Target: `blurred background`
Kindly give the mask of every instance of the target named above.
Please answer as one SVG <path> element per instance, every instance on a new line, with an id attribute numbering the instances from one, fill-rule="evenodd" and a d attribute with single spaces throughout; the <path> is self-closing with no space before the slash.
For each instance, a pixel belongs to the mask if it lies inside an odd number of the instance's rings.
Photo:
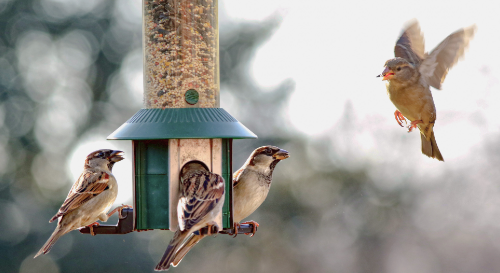
<path id="1" fill-rule="evenodd" d="M 257 236 L 221 236 L 205 239 L 187 255 L 175 272 L 419 272 L 500 272 L 500 65 L 499 6 L 489 1 L 476 1 L 473 5 L 455 1 L 384 2 L 370 1 L 265 1 L 221 0 L 219 5 L 221 86 L 221 106 L 259 136 L 259 140 L 237 140 L 234 145 L 234 169 L 239 168 L 253 149 L 267 143 L 289 150 L 291 157 L 277 165 L 270 194 L 265 203 L 249 218 L 261 223 Z M 32 259 L 56 226 L 47 222 L 57 211 L 82 169 L 85 156 L 98 148 L 123 149 L 128 157 L 113 168 L 121 189 L 115 205 L 132 203 L 131 141 L 107 141 L 106 137 L 142 107 L 141 0 L 0 0 L 0 220 L 0 272 L 152 272 L 172 236 L 170 231 L 158 231 L 93 237 L 74 231 L 64 236 L 48 255 Z M 433 91 L 438 117 L 434 133 L 446 163 L 424 157 L 420 151 L 420 136 L 396 125 L 393 114 L 395 109 L 387 97 L 384 83 L 374 76 L 382 72 L 385 61 L 393 56 L 393 47 L 405 23 L 413 18 L 419 20 L 426 39 L 426 47 L 429 51 L 454 30 L 476 23 L 479 29 L 464 58 L 448 75 L 441 91 Z M 114 215 L 107 223 L 117 223 Z"/>

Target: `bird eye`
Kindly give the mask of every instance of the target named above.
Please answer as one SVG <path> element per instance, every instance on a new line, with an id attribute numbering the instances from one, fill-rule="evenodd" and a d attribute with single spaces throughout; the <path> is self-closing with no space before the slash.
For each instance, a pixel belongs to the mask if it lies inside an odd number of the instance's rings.
<path id="1" fill-rule="evenodd" d="M 265 150 L 266 154 L 271 154 L 272 152 L 273 151 L 269 148 L 265 148 L 267 149 Z"/>
<path id="2" fill-rule="evenodd" d="M 401 69 L 401 67 L 399 67 L 398 66 L 397 71 L 400 71 Z"/>
<path id="3" fill-rule="evenodd" d="M 99 152 L 97 155 L 99 157 L 101 157 L 105 154 L 103 152 Z"/>

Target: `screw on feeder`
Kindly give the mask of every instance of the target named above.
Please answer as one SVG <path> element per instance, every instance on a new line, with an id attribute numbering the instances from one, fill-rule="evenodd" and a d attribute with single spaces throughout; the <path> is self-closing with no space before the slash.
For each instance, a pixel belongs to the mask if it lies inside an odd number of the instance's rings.
<path id="1" fill-rule="evenodd" d="M 193 105 L 197 103 L 199 99 L 199 94 L 196 90 L 192 89 L 189 89 L 191 90 L 186 91 L 185 95 L 185 99 L 188 104 Z"/>

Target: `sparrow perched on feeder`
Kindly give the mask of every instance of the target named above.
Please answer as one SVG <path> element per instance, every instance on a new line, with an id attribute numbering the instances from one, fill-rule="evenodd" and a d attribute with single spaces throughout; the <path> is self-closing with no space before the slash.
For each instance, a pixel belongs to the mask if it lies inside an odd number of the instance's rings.
<path id="1" fill-rule="evenodd" d="M 199 162 L 193 161 L 185 165 L 182 169 L 180 175 L 180 196 L 178 204 L 177 211 L 179 225 L 163 256 L 154 271 L 159 271 L 168 270 L 175 257 L 176 253 L 184 239 L 196 231 L 208 226 L 209 233 L 214 225 L 219 228 L 215 221 L 219 213 L 221 213 L 224 202 L 224 179 L 220 176 L 209 171 L 208 168 Z"/>
<path id="2" fill-rule="evenodd" d="M 115 201 L 118 191 L 118 184 L 112 172 L 112 168 L 115 163 L 125 159 L 122 157 L 123 151 L 103 149 L 92 152 L 88 155 L 85 161 L 83 172 L 72 187 L 66 199 L 60 208 L 57 214 L 51 218 L 49 222 L 58 219 L 57 227 L 48 240 L 35 256 L 35 258 L 42 254 L 48 253 L 57 240 L 65 234 L 71 231 L 84 226 L 89 226 L 93 235 L 92 226 L 99 220 L 105 222 L 113 213 L 122 208 L 120 207 L 107 214 L 106 214 Z"/>
<path id="3" fill-rule="evenodd" d="M 391 59 L 386 62 L 384 71 L 378 77 L 383 76 L 383 80 L 388 80 L 387 89 L 388 96 L 397 109 L 394 114 L 399 125 L 403 127 L 402 123 L 406 118 L 411 121 L 408 132 L 418 127 L 421 134 L 421 148 L 423 154 L 441 161 L 444 161 L 436 142 L 433 129 L 436 118 L 436 111 L 430 87 L 440 89 L 449 69 L 455 65 L 466 49 L 475 32 L 475 26 L 463 29 L 451 34 L 445 39 L 430 53 L 424 53 L 424 39 L 421 33 L 419 24 L 416 20 L 407 27 L 397 42 L 394 50 L 396 58 Z"/>
<path id="4" fill-rule="evenodd" d="M 255 149 L 242 167 L 233 174 L 233 216 L 235 233 L 237 234 L 238 227 L 242 224 L 251 224 L 253 227 L 253 236 L 259 224 L 254 221 L 250 221 L 240 224 L 241 221 L 251 215 L 264 201 L 268 195 L 271 184 L 274 169 L 279 162 L 289 157 L 289 153 L 287 151 L 274 146 L 265 146 Z M 173 261 L 173 265 L 177 266 L 188 252 L 202 239 L 207 235 L 201 235 L 191 234 L 177 252 Z"/>

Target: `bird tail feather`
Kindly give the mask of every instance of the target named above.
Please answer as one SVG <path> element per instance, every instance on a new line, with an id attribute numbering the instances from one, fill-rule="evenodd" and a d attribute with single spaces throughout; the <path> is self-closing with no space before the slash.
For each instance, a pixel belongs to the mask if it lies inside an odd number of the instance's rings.
<path id="1" fill-rule="evenodd" d="M 163 256 L 160 261 L 155 268 L 155 271 L 167 271 L 169 268 L 175 257 L 175 255 L 179 246 L 183 241 L 186 235 L 186 231 L 180 231 L 180 229 L 178 229 L 174 235 L 174 236 L 170 242 Z"/>
<path id="2" fill-rule="evenodd" d="M 172 263 L 172 264 L 175 268 L 181 261 L 188 252 L 200 241 L 206 236 L 202 235 L 195 235 L 193 232 L 185 241 L 180 247 L 178 251 L 177 251 L 174 259 Z"/>
<path id="3" fill-rule="evenodd" d="M 50 252 L 51 249 L 58 239 L 62 236 L 68 232 L 60 228 L 60 226 L 58 226 L 54 231 L 47 241 L 34 257 L 35 258 L 36 258 L 41 255 Z"/>
<path id="4" fill-rule="evenodd" d="M 421 141 L 422 153 L 427 156 L 433 158 L 434 158 L 440 161 L 444 161 L 444 160 L 440 152 L 435 139 L 434 132 L 431 132 L 431 135 L 430 140 L 427 140 L 425 136 L 423 134 L 419 134 L 421 135 Z"/>

